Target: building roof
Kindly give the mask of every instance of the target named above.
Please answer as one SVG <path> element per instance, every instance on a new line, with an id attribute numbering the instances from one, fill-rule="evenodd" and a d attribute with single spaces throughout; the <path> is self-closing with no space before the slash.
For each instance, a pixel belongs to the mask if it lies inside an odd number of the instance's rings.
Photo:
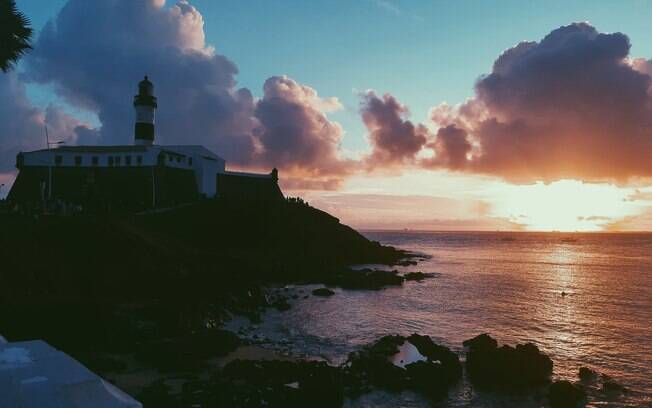
<path id="1" fill-rule="evenodd" d="M 62 146 L 57 148 L 51 149 L 43 149 L 29 152 L 27 153 L 42 152 L 46 152 L 48 151 L 55 152 L 59 151 L 64 152 L 95 153 L 118 152 L 145 152 L 148 148 L 148 146 L 138 145 L 115 145 L 113 146 Z"/>
<path id="2" fill-rule="evenodd" d="M 270 174 L 253 173 L 236 171 L 224 171 L 223 174 L 228 176 L 228 175 L 240 177 L 260 178 L 265 179 L 270 179 L 274 177 Z"/>
<path id="3" fill-rule="evenodd" d="M 167 145 L 163 146 L 157 146 L 162 149 L 186 155 L 198 155 L 207 158 L 215 160 L 224 161 L 224 159 L 211 151 L 205 147 L 200 145 Z"/>
<path id="4" fill-rule="evenodd" d="M 94 407 L 103 408 L 143 408 L 140 403 L 101 378 L 72 358 L 41 340 L 0 344 L 0 407 L 29 407 L 52 408 Z"/>
<path id="5" fill-rule="evenodd" d="M 211 160 L 224 161 L 224 159 L 201 145 L 154 145 L 150 146 L 142 145 L 114 145 L 108 146 L 97 145 L 95 146 L 62 146 L 57 148 L 36 150 L 24 153 L 50 152 L 97 153 L 107 153 L 114 152 L 118 153 L 139 152 L 145 152 L 151 149 L 154 149 L 185 156 L 195 155 L 203 157 Z"/>

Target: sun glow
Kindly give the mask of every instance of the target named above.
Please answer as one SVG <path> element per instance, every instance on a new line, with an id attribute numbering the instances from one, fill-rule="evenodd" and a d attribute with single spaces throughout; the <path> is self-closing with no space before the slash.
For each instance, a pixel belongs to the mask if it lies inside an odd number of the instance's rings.
<path id="1" fill-rule="evenodd" d="M 629 188 L 622 188 L 609 184 L 589 184 L 574 180 L 562 180 L 552 183 L 546 184 L 539 182 L 529 185 L 504 185 L 495 191 L 495 196 L 492 200 L 494 216 L 508 219 L 513 222 L 524 225 L 527 230 L 538 231 L 600 231 L 610 224 L 626 217 L 640 214 L 642 210 L 641 204 L 629 199 L 637 191 Z"/>
<path id="2" fill-rule="evenodd" d="M 576 180 L 563 180 L 547 184 L 543 182 L 517 185 L 492 177 L 443 172 L 415 171 L 407 173 L 379 177 L 359 176 L 350 178 L 339 192 L 293 192 L 289 195 L 301 195 L 313 205 L 336 216 L 345 223 L 360 229 L 397 229 L 450 231 L 455 230 L 487 230 L 570 231 L 652 231 L 652 187 L 626 187 L 605 183 L 588 183 Z"/>

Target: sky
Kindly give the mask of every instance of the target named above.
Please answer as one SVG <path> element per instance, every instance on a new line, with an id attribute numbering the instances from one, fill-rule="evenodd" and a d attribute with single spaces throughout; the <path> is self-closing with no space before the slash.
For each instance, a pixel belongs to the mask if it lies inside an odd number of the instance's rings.
<path id="1" fill-rule="evenodd" d="M 8 92 L 16 106 L 0 107 L 0 116 L 22 117 L 30 126 L 12 125 L 0 139 L 0 183 L 10 184 L 14 174 L 11 166 L 17 150 L 41 147 L 40 125 L 48 124 L 55 136 L 72 144 L 108 144 L 128 141 L 133 115 L 129 101 L 138 79 L 148 72 L 159 92 L 158 132 L 161 142 L 202 143 L 224 156 L 231 168 L 260 170 L 278 166 L 286 195 L 299 195 L 354 227 L 366 229 L 477 230 L 652 230 L 652 163 L 647 159 L 652 143 L 652 99 L 649 95 L 652 49 L 652 1 L 578 1 L 522 2 L 371 0 L 327 1 L 228 1 L 196 0 L 178 3 L 171 0 L 17 0 L 18 7 L 30 18 L 37 32 L 34 51 L 20 63 L 15 72 L 0 79 L 0 93 Z"/>

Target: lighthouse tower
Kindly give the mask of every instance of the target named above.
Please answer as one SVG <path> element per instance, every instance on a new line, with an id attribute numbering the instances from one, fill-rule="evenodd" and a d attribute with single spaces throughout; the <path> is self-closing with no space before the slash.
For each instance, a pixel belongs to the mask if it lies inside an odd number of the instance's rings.
<path id="1" fill-rule="evenodd" d="M 138 84 L 139 92 L 134 98 L 134 105 L 136 113 L 135 134 L 135 144 L 149 146 L 153 144 L 155 133 L 154 127 L 155 111 L 157 107 L 157 100 L 153 93 L 153 84 L 149 81 L 146 75 L 143 80 Z"/>

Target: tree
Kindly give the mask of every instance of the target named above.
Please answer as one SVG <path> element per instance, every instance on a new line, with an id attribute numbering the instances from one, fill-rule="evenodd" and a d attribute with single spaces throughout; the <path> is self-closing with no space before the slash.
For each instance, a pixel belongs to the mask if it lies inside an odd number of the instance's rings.
<path id="1" fill-rule="evenodd" d="M 17 62 L 28 50 L 32 49 L 30 42 L 33 31 L 28 18 L 18 10 L 14 0 L 0 0 L 0 68 L 4 73 L 13 68 Z"/>

